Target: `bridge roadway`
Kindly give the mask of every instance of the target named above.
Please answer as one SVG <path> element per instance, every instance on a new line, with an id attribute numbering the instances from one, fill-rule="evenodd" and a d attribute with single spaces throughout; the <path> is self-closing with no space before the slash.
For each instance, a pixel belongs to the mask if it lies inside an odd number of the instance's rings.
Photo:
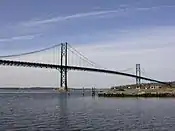
<path id="1" fill-rule="evenodd" d="M 104 73 L 117 75 L 128 76 L 126 77 L 140 78 L 140 79 L 154 82 L 163 84 L 170 85 L 169 83 L 160 81 L 158 80 L 153 79 L 145 77 L 140 77 L 132 74 L 126 73 L 115 71 L 103 69 L 92 68 L 86 67 L 70 66 L 64 66 L 52 64 L 38 63 L 26 62 L 22 61 L 18 61 L 4 60 L 0 60 L 0 65 L 9 66 L 15 66 L 26 67 L 41 68 L 59 69 L 63 68 L 67 68 L 69 70 L 75 70 L 84 71 L 95 72 Z"/>

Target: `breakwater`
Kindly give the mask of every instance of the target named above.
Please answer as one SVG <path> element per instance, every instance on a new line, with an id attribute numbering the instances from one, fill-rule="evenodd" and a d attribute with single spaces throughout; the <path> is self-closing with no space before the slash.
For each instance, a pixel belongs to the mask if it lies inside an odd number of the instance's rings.
<path id="1" fill-rule="evenodd" d="M 173 93 L 158 93 L 160 94 L 156 93 L 155 94 L 151 93 L 137 94 L 133 94 L 119 93 L 114 93 L 116 94 L 112 93 L 99 93 L 98 96 L 101 97 L 175 97 L 175 94 Z"/>
<path id="2" fill-rule="evenodd" d="M 173 90 L 165 91 L 167 90 L 161 91 L 163 90 L 143 90 L 145 91 L 141 90 L 128 90 L 124 91 L 114 91 L 102 92 L 98 93 L 98 96 L 101 97 L 175 97 L 175 91 Z"/>

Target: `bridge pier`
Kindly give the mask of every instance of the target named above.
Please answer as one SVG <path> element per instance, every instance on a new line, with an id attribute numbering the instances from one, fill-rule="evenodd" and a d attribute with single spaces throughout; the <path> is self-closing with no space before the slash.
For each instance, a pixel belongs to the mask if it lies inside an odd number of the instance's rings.
<path id="1" fill-rule="evenodd" d="M 68 58 L 67 51 L 67 42 L 65 43 L 61 43 L 61 61 L 60 76 L 60 87 L 62 87 L 66 90 L 64 91 L 68 91 L 67 82 L 67 63 L 68 59 L 67 56 Z"/>

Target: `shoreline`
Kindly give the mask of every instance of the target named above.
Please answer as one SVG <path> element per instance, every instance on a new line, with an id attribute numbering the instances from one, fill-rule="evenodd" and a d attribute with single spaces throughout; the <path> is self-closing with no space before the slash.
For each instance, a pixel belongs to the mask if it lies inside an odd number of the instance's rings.
<path id="1" fill-rule="evenodd" d="M 102 92 L 98 93 L 98 97 L 175 97 L 175 89 L 165 88 L 167 89 L 159 90 L 161 89 L 154 90 L 156 89 L 130 89 L 123 91 L 113 90 L 109 90 L 105 92 Z"/>
<path id="2" fill-rule="evenodd" d="M 105 93 L 100 93 L 99 92 L 98 97 L 149 97 L 147 98 L 156 97 L 174 97 L 175 99 L 175 94 L 173 93 L 168 93 L 154 94 L 149 93 L 141 94 L 124 94 L 126 93 L 119 94 Z"/>

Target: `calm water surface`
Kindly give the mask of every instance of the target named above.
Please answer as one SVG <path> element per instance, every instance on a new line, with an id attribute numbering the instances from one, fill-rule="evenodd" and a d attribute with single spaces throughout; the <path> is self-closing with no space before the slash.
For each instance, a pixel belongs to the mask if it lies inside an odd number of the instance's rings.
<path id="1" fill-rule="evenodd" d="M 104 98 L 92 97 L 87 94 L 86 96 L 82 97 L 80 92 L 77 93 L 75 92 L 69 96 L 62 95 L 57 93 L 49 92 L 29 92 L 25 93 L 9 92 L 9 93 L 1 91 L 0 96 L 0 131 L 36 131 L 34 130 L 43 131 L 52 131 L 56 130 L 65 131 L 115 131 L 119 130 L 132 131 L 150 130 L 159 131 L 175 131 L 175 99 L 157 99 L 153 98 L 149 99 L 120 98 Z"/>

